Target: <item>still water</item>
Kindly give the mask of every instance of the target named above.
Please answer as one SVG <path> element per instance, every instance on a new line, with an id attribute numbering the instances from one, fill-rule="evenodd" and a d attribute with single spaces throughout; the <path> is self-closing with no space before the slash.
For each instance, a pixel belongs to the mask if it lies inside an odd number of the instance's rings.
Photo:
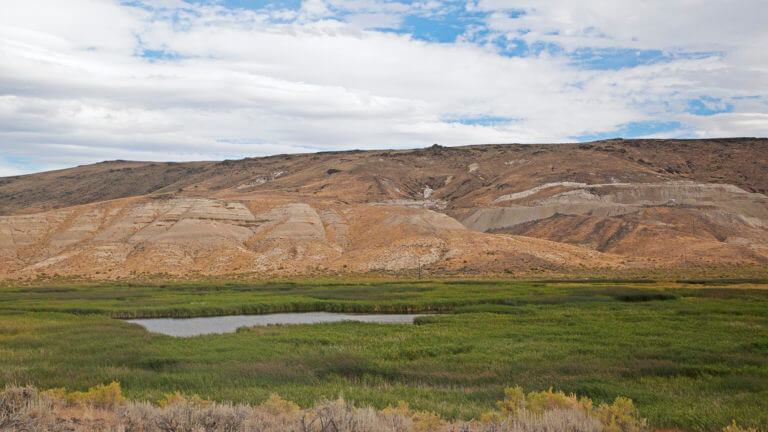
<path id="1" fill-rule="evenodd" d="M 390 324 L 412 324 L 414 319 L 423 314 L 351 314 L 320 312 L 308 312 L 306 313 L 281 313 L 261 315 L 237 315 L 210 317 L 175 319 L 176 318 L 137 319 L 125 320 L 126 322 L 138 324 L 152 332 L 181 337 L 234 332 L 238 327 L 251 326 L 261 326 L 273 324 L 311 324 L 344 321 L 354 321 Z"/>

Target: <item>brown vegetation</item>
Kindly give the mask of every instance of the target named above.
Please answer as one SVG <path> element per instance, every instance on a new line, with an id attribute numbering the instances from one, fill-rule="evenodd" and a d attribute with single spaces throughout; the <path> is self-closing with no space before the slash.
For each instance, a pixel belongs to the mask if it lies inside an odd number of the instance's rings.
<path id="1" fill-rule="evenodd" d="M 490 412 L 478 421 L 462 422 L 449 422 L 434 413 L 410 409 L 405 403 L 379 411 L 372 408 L 359 408 L 341 398 L 305 409 L 274 394 L 259 406 L 211 402 L 194 396 L 189 399 L 178 393 L 169 394 L 156 405 L 144 402 L 130 402 L 123 399 L 118 383 L 93 387 L 87 392 L 67 393 L 63 388 L 40 392 L 32 387 L 7 387 L 0 395 L 0 431 L 54 431 L 193 432 L 201 431 L 218 432 L 258 431 L 335 432 L 447 432 L 451 431 L 506 432 L 547 431 L 598 432 L 637 432 L 645 429 L 645 421 L 638 418 L 631 400 L 618 397 L 613 405 L 603 404 L 595 408 L 590 400 L 552 391 L 534 392 L 525 395 L 520 388 L 508 389 L 505 400 L 498 403 L 499 410 Z M 737 431 L 735 424 L 727 432 Z"/>

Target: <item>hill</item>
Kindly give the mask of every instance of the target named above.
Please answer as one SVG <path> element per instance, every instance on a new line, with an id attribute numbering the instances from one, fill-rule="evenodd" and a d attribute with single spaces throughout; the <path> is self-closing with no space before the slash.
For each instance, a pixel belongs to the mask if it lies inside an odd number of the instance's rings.
<path id="1" fill-rule="evenodd" d="M 44 273 L 112 278 L 151 274 L 307 274 L 319 272 L 422 271 L 433 273 L 480 275 L 576 268 L 731 266 L 768 265 L 768 139 L 738 138 L 705 140 L 611 140 L 580 144 L 486 145 L 447 148 L 436 145 L 425 149 L 331 152 L 212 162 L 168 163 L 114 161 L 56 171 L 0 179 L 0 273 L 4 278 L 33 277 Z"/>

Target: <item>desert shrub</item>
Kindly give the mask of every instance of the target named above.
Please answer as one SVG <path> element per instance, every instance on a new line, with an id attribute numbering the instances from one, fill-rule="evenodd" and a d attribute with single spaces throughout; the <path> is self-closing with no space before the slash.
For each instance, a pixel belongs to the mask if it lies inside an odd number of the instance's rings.
<path id="1" fill-rule="evenodd" d="M 445 427 L 446 423 L 439 415 L 433 412 L 422 411 L 418 411 L 412 416 L 413 426 L 413 432 L 428 432 L 441 430 Z"/>
<path id="2" fill-rule="evenodd" d="M 727 426 L 722 429 L 722 432 L 760 432 L 755 428 L 751 427 L 745 428 L 738 425 L 737 424 L 735 420 L 734 420 L 731 425 Z"/>
<path id="3" fill-rule="evenodd" d="M 49 397 L 57 403 L 62 403 L 66 402 L 67 397 L 67 393 L 66 388 L 62 387 L 57 388 L 52 388 L 41 392 Z"/>
<path id="4" fill-rule="evenodd" d="M 181 393 L 177 391 L 176 392 L 168 393 L 164 394 L 162 398 L 157 401 L 158 405 L 161 407 L 165 407 L 173 404 L 180 403 L 184 403 L 188 400 Z"/>
<path id="5" fill-rule="evenodd" d="M 252 411 L 251 407 L 244 405 L 233 405 L 228 403 L 226 404 L 210 404 L 200 411 L 197 421 L 202 425 L 203 429 L 207 431 L 224 432 L 235 432 L 243 430 L 243 425 Z"/>
<path id="6" fill-rule="evenodd" d="M 410 418 L 412 422 L 414 432 L 426 432 L 442 430 L 447 424 L 439 415 L 433 412 L 413 410 L 410 408 L 406 402 L 400 401 L 397 407 L 389 407 L 383 410 L 385 415 L 398 415 L 406 418 Z"/>
<path id="7" fill-rule="evenodd" d="M 572 394 L 567 396 L 562 391 L 554 392 L 551 387 L 548 391 L 533 392 L 528 395 L 528 400 L 527 404 L 528 410 L 535 414 L 538 414 L 556 409 L 568 409 L 578 407 L 578 401 L 575 395 Z"/>
<path id="8" fill-rule="evenodd" d="M 159 430 L 165 432 L 195 432 L 199 430 L 214 432 L 232 432 L 245 430 L 244 426 L 246 419 L 250 416 L 253 409 L 245 405 L 233 405 L 229 403 L 216 403 L 206 399 L 202 399 L 197 395 L 186 397 L 179 392 L 166 394 L 159 402 L 160 408 L 157 414 L 156 424 Z"/>
<path id="9" fill-rule="evenodd" d="M 473 429 L 479 432 L 560 432 L 564 431 L 575 432 L 602 432 L 602 427 L 598 420 L 590 416 L 582 410 L 574 408 L 568 409 L 556 408 L 539 414 L 535 414 L 526 410 L 520 411 L 516 416 L 507 418 L 501 422 L 489 425 L 481 425 L 481 427 Z"/>
<path id="10" fill-rule="evenodd" d="M 177 392 L 167 394 L 155 405 L 145 402 L 127 402 L 122 397 L 118 383 L 93 387 L 87 392 L 68 393 L 62 388 L 39 393 L 34 387 L 9 387 L 0 394 L 0 431 L 57 431 L 186 432 L 405 432 L 559 432 L 639 432 L 645 428 L 645 420 L 638 418 L 632 400 L 620 397 L 611 404 L 602 404 L 594 409 L 591 400 L 550 390 L 525 394 L 521 387 L 508 388 L 496 411 L 489 413 L 478 422 L 447 422 L 436 413 L 411 409 L 405 401 L 383 410 L 359 408 L 341 398 L 320 403 L 306 410 L 274 394 L 259 406 L 237 405 L 204 400 L 196 396 L 188 397 Z M 75 400 L 74 404 L 60 414 L 63 405 L 56 402 L 55 396 Z M 758 432 L 753 428 L 745 429 L 734 424 L 725 428 L 722 432 Z M 101 417 L 91 417 L 97 405 Z"/>
<path id="11" fill-rule="evenodd" d="M 563 409 L 591 407 L 591 400 L 584 398 L 580 400 L 573 394 L 567 395 L 561 391 L 554 392 L 551 387 L 549 390 L 538 392 L 531 392 L 526 395 L 520 386 L 505 389 L 505 399 L 496 403 L 503 416 L 514 416 L 517 411 L 521 410 L 525 410 L 535 414 L 540 414 L 547 411 L 555 409 Z"/>
<path id="12" fill-rule="evenodd" d="M 154 406 L 145 402 L 131 403 L 125 404 L 118 409 L 116 413 L 117 423 L 123 428 L 123 432 L 154 432 L 158 430 L 158 409 Z"/>
<path id="13" fill-rule="evenodd" d="M 196 428 L 200 427 L 196 420 L 196 415 L 199 408 L 191 405 L 185 402 L 179 402 L 168 405 L 158 412 L 157 425 L 158 429 L 164 432 L 191 432 Z"/>
<path id="14" fill-rule="evenodd" d="M 11 416 L 21 412 L 27 409 L 31 401 L 36 400 L 38 396 L 38 391 L 33 387 L 26 386 L 28 387 L 7 387 L 0 395 L 0 413 L 5 416 Z"/>
<path id="15" fill-rule="evenodd" d="M 290 415 L 294 414 L 300 410 L 298 405 L 290 401 L 285 400 L 278 395 L 273 393 L 265 402 L 258 406 L 260 410 L 275 416 L 284 415 Z"/>
<path id="16" fill-rule="evenodd" d="M 635 432 L 643 430 L 646 425 L 645 419 L 639 418 L 633 403 L 630 399 L 623 397 L 617 397 L 612 405 L 602 404 L 596 409 L 596 415 L 604 427 L 606 432 Z"/>
<path id="17" fill-rule="evenodd" d="M 579 399 L 574 394 L 568 395 L 560 391 L 549 390 L 525 394 L 520 386 L 505 389 L 505 399 L 496 403 L 499 411 L 486 413 L 481 420 L 485 423 L 502 425 L 515 423 L 527 418 L 530 425 L 530 416 L 537 417 L 543 422 L 545 417 L 551 420 L 555 417 L 561 421 L 572 420 L 589 430 L 591 423 L 600 424 L 600 429 L 609 432 L 637 432 L 643 430 L 646 425 L 646 421 L 638 416 L 632 401 L 627 398 L 617 397 L 611 405 L 603 403 L 595 409 L 591 399 L 584 397 Z"/>
<path id="18" fill-rule="evenodd" d="M 509 416 L 513 416 L 517 411 L 526 408 L 526 398 L 523 389 L 519 386 L 514 387 L 505 389 L 505 396 L 503 400 L 497 402 L 497 406 L 501 411 L 501 413 L 504 417 Z"/>
<path id="19" fill-rule="evenodd" d="M 126 399 L 122 394 L 121 388 L 118 382 L 114 381 L 106 385 L 100 384 L 89 388 L 88 392 L 81 392 L 77 391 L 66 394 L 65 399 L 68 404 L 75 405 L 85 405 L 97 408 L 112 409 L 124 403 Z M 60 389 L 61 393 L 66 390 Z"/>
<path id="20" fill-rule="evenodd" d="M 6 387 L 0 394 L 0 430 L 6 431 L 29 431 L 46 430 L 48 425 L 55 423 L 54 404 L 53 399 L 46 395 L 37 391 L 34 387 L 28 386 L 24 387 Z"/>
<path id="21" fill-rule="evenodd" d="M 356 408 L 350 403 L 341 398 L 321 404 L 309 410 L 302 418 L 297 430 L 312 432 L 406 432 L 421 430 L 437 431 L 440 429 L 418 429 L 413 421 L 399 413 L 396 409 L 377 411 L 371 408 Z"/>

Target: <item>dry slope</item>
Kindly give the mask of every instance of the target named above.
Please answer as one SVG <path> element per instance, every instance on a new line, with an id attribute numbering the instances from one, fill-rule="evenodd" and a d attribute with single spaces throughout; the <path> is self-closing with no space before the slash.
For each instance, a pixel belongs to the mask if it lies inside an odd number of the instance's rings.
<path id="1" fill-rule="evenodd" d="M 42 273 L 77 274 L 100 277 L 131 276 L 142 273 L 205 274 L 260 272 L 266 274 L 315 272 L 322 269 L 351 272 L 398 271 L 420 268 L 433 272 L 481 274 L 549 268 L 620 266 L 767 265 L 768 254 L 768 139 L 724 139 L 720 140 L 613 140 L 582 144 L 542 145 L 496 145 L 408 150 L 334 152 L 200 163 L 156 163 L 115 161 L 57 171 L 0 179 L 0 273 L 4 277 L 32 277 Z"/>

